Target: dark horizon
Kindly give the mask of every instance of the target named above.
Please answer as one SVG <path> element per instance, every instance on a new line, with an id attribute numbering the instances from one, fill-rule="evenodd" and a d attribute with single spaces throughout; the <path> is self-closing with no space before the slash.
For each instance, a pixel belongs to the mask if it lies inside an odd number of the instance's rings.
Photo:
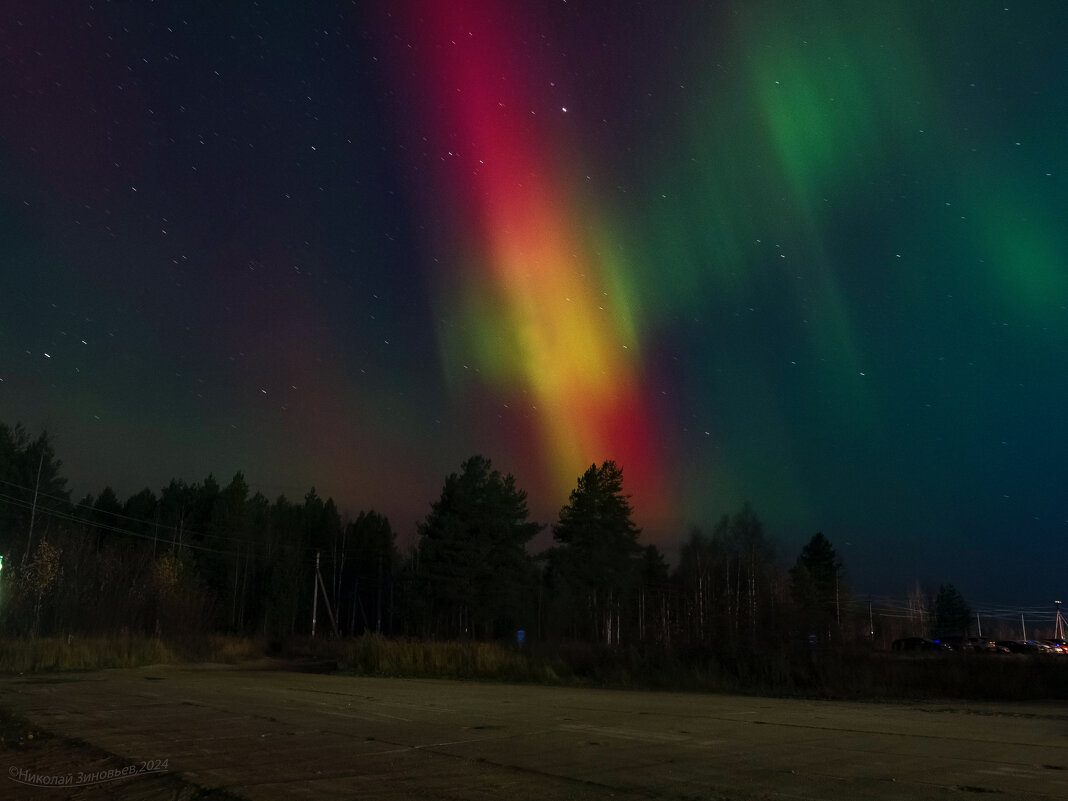
<path id="1" fill-rule="evenodd" d="M 853 562 L 859 552 L 851 540 L 831 541 L 842 563 L 843 602 L 853 609 L 873 604 L 885 614 L 906 614 L 909 595 L 919 589 L 929 601 L 935 598 L 941 586 L 951 584 L 962 590 L 974 613 L 986 620 L 978 624 L 1002 631 L 1015 630 L 1022 625 L 1044 630 L 1052 627 L 1057 603 L 1032 596 L 977 592 L 973 582 L 917 573 L 905 579 L 903 573 L 895 574 L 888 564 L 882 564 L 879 575 L 890 580 L 884 587 L 867 583 L 863 563 L 859 572 Z M 70 503 L 86 514 L 92 511 L 94 502 L 105 488 L 115 491 L 118 501 L 126 505 L 133 496 L 147 489 L 157 498 L 171 480 L 190 485 L 201 484 L 210 477 L 224 488 L 234 476 L 225 477 L 209 471 L 196 479 L 174 476 L 157 487 L 142 485 L 138 491 L 126 491 L 109 484 L 81 493 L 67 481 Z M 417 526 L 423 523 L 438 496 L 437 492 L 426 500 L 424 513 L 407 526 L 384 509 L 370 506 L 352 509 L 339 505 L 342 523 L 351 522 L 362 513 L 373 512 L 384 515 L 393 526 L 397 547 L 404 556 L 420 545 Z M 708 537 L 714 532 L 718 519 L 701 526 L 690 526 L 671 537 L 651 538 L 645 530 L 638 535 L 642 544 L 655 544 L 671 570 L 678 569 L 680 551 L 690 539 L 695 527 Z M 558 514 L 537 515 L 531 506 L 530 520 L 543 527 L 530 541 L 526 550 L 532 555 L 544 554 L 555 545 L 552 532 Z M 794 564 L 800 550 L 784 548 L 783 539 L 762 521 L 778 569 L 786 570 Z M 260 493 L 272 504 L 284 495 L 289 502 L 300 504 L 308 492 L 314 489 L 322 500 L 337 501 L 332 496 L 320 492 L 314 482 L 299 490 L 270 494 L 249 481 L 249 496 Z M 132 536 L 125 531 L 137 523 L 151 525 L 154 521 L 135 517 L 120 517 L 113 522 L 120 536 Z M 1 481 L 9 491 L 17 489 L 30 491 L 34 488 L 17 486 L 8 481 Z M 739 509 L 723 512 L 732 517 Z M 1020 615 L 1026 615 L 1026 622 L 1018 623 Z M 29 431 L 32 440 L 40 432 Z M 437 491 L 448 477 L 442 476 Z M 63 465 L 60 475 L 67 478 Z M 164 525 L 161 530 L 170 530 L 172 526 Z M 189 530 L 188 534 L 205 533 Z M 458 472 L 459 465 L 449 473 Z M 42 494 L 42 502 L 49 496 Z M 50 514 L 42 509 L 42 516 Z M 760 517 L 759 507 L 754 512 Z"/>

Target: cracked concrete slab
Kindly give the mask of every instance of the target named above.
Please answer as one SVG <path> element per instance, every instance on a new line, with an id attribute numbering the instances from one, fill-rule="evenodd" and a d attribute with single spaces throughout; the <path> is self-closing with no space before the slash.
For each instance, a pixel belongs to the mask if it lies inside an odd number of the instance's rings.
<path id="1" fill-rule="evenodd" d="M 53 735 L 47 748 L 8 747 L 3 772 L 48 777 L 167 762 L 166 772 L 136 774 L 78 790 L 69 798 L 209 798 L 214 793 L 257 801 L 284 799 L 577 799 L 911 799 L 940 799 L 988 794 L 1015 799 L 1068 799 L 1068 706 L 1064 704 L 871 704 L 693 694 L 585 689 L 413 679 L 389 679 L 226 668 L 155 667 L 71 675 L 0 678 L 0 706 Z M 17 781 L 0 776 L 0 797 L 46 799 L 58 791 Z"/>

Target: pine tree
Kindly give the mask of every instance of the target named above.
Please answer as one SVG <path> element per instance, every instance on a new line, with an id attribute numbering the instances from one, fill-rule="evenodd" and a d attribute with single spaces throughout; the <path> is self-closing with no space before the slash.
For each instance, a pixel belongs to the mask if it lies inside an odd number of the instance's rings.
<path id="1" fill-rule="evenodd" d="M 525 492 L 516 488 L 514 476 L 498 473 L 484 456 L 474 456 L 463 463 L 460 474 L 453 473 L 447 477 L 440 497 L 419 527 L 418 570 L 433 606 L 433 628 L 442 633 L 500 635 L 508 628 L 518 623 L 533 583 L 532 563 L 526 551 L 526 544 L 542 526 L 529 520 Z"/>
<path id="2" fill-rule="evenodd" d="M 620 634 L 620 615 L 627 594 L 634 588 L 637 577 L 637 562 L 641 549 L 638 543 L 639 528 L 633 522 L 629 497 L 623 494 L 621 469 L 610 459 L 600 466 L 592 465 L 578 480 L 576 488 L 570 493 L 569 502 L 561 510 L 558 523 L 554 527 L 554 538 L 562 547 L 555 562 L 575 594 L 582 598 L 594 639 L 609 645 L 618 642 Z"/>
<path id="3" fill-rule="evenodd" d="M 822 638 L 833 639 L 832 633 L 838 629 L 842 597 L 841 563 L 830 541 L 821 532 L 814 535 L 803 548 L 794 566 L 790 571 L 792 594 L 797 608 L 810 632 Z"/>
<path id="4" fill-rule="evenodd" d="M 935 602 L 935 631 L 937 637 L 965 637 L 971 622 L 971 611 L 959 591 L 952 584 L 940 585 Z"/>

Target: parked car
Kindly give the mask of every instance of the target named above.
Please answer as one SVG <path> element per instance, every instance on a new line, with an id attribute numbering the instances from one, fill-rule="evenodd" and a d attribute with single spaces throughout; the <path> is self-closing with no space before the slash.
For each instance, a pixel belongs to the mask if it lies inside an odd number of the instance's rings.
<path id="1" fill-rule="evenodd" d="M 918 652 L 946 652 L 952 650 L 949 645 L 940 641 L 922 637 L 909 637 L 893 641 L 891 648 L 895 651 Z"/>
<path id="2" fill-rule="evenodd" d="M 987 641 L 974 637 L 952 636 L 940 637 L 940 641 L 946 644 L 953 650 L 959 652 L 984 652 L 988 650 Z M 994 645 L 990 643 L 991 647 Z"/>
<path id="3" fill-rule="evenodd" d="M 997 641 L 997 645 L 1011 653 L 1018 654 L 1027 654 L 1048 653 L 1052 652 L 1046 644 L 1033 641 L 1013 640 L 1004 640 L 1002 641 Z"/>
<path id="4" fill-rule="evenodd" d="M 941 642 L 948 644 L 955 651 L 962 652 L 985 653 L 994 653 L 999 651 L 998 647 L 995 641 L 984 638 L 976 637 L 949 636 L 941 638 Z"/>

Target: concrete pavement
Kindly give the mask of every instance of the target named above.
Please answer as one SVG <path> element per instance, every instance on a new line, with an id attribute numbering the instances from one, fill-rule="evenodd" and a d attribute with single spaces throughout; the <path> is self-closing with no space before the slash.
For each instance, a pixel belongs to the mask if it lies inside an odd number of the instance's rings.
<path id="1" fill-rule="evenodd" d="M 327 799 L 651 799 L 946 799 L 989 793 L 1012 799 L 1068 799 L 1068 704 L 866 704 L 675 693 L 617 691 L 426 680 L 383 679 L 205 667 L 156 667 L 143 669 L 0 679 L 0 705 L 63 739 L 51 740 L 54 750 L 8 749 L 0 773 L 0 798 L 190 798 L 207 789 L 254 801 L 304 798 Z M 101 771 L 100 765 L 161 767 L 66 792 L 24 779 Z"/>

